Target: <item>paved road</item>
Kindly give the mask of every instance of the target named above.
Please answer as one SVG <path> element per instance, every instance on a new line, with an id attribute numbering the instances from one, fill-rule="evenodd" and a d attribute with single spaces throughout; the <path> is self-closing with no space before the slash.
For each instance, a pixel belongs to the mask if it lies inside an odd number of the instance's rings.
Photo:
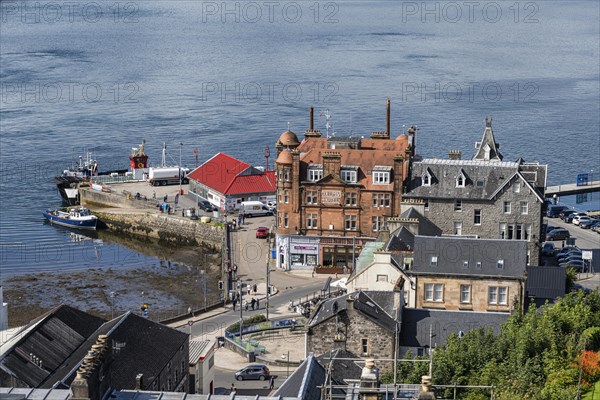
<path id="1" fill-rule="evenodd" d="M 577 246 L 583 249 L 596 249 L 600 248 L 600 234 L 597 233 L 589 229 L 583 229 L 578 226 L 571 223 L 567 223 L 558 218 L 544 218 L 545 222 L 549 225 L 569 230 L 571 237 L 575 237 Z M 555 241 L 555 245 L 560 246 L 563 241 Z"/>

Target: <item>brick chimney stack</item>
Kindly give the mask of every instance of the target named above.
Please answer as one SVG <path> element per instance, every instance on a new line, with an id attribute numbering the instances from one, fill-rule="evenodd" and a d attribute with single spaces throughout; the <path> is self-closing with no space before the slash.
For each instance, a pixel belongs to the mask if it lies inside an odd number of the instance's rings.
<path id="1" fill-rule="evenodd" d="M 374 368 L 375 364 L 373 359 L 367 359 L 361 373 L 359 390 L 360 398 L 363 400 L 378 400 L 379 396 L 379 388 L 380 384 L 379 380 L 378 371 Z"/>
<path id="2" fill-rule="evenodd" d="M 450 160 L 461 160 L 461 151 L 459 150 L 450 150 L 448 154 L 449 161 Z"/>
<path id="3" fill-rule="evenodd" d="M 108 343 L 106 335 L 99 335 L 97 342 L 91 346 L 91 349 L 84 358 L 82 363 L 78 369 L 76 377 L 71 384 L 71 390 L 72 394 L 69 400 L 98 400 L 102 399 L 111 386 L 110 377 L 108 370 L 112 361 L 110 344 Z"/>
<path id="4" fill-rule="evenodd" d="M 418 399 L 421 400 L 433 400 L 437 399 L 434 393 L 431 389 L 431 377 L 427 375 L 423 375 L 425 376 L 422 376 L 422 380 L 421 391 L 420 391 Z"/>
<path id="5" fill-rule="evenodd" d="M 390 100 L 388 97 L 386 100 L 386 131 L 387 137 L 389 140 L 391 132 L 390 131 Z"/>
<path id="6" fill-rule="evenodd" d="M 314 107 L 315 106 L 311 105 L 310 110 L 310 116 L 309 129 L 304 132 L 305 137 L 320 137 L 321 135 L 321 131 L 319 130 L 315 130 L 314 127 Z"/>
<path id="7" fill-rule="evenodd" d="M 338 177 L 340 176 L 341 162 L 341 154 L 336 152 L 326 152 L 322 154 L 323 162 L 323 176 L 333 175 Z"/>

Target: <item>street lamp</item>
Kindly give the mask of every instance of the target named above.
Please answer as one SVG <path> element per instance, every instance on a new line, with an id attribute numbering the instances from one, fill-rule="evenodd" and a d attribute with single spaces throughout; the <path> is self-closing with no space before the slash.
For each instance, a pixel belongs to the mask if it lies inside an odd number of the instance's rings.
<path id="1" fill-rule="evenodd" d="M 206 283 L 205 270 L 200 270 L 200 274 L 202 278 L 202 282 L 204 291 L 204 310 L 206 313 L 207 305 L 207 294 Z"/>
<path id="2" fill-rule="evenodd" d="M 238 279 L 237 282 L 238 294 L 239 298 L 240 318 L 239 330 L 240 344 L 242 340 L 242 333 L 243 317 L 242 310 L 243 312 L 242 299 L 242 284 L 240 279 Z"/>
<path id="3" fill-rule="evenodd" d="M 289 349 L 286 356 L 286 353 L 282 354 L 281 357 L 282 359 L 286 359 L 287 356 L 287 373 L 286 377 L 289 377 Z"/>
<path id="4" fill-rule="evenodd" d="M 179 143 L 180 147 L 179 168 L 179 193 L 181 196 L 182 192 L 182 176 L 181 172 L 182 156 L 182 149 L 183 143 L 181 142 Z"/>
<path id="5" fill-rule="evenodd" d="M 270 270 L 269 263 L 270 241 L 270 237 L 268 237 L 267 240 L 267 245 L 266 266 L 266 319 L 268 322 L 269 318 L 269 309 L 270 287 Z"/>
<path id="6" fill-rule="evenodd" d="M 111 320 L 114 319 L 114 297 L 116 296 L 116 292 L 114 291 L 109 292 L 111 299 Z"/>

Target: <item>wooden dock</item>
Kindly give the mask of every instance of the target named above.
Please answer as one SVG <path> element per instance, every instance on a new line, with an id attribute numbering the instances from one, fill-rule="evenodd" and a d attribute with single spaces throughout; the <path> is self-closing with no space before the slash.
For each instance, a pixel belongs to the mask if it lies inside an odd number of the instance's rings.
<path id="1" fill-rule="evenodd" d="M 600 191 L 600 181 L 594 181 L 592 182 L 588 182 L 588 184 L 583 186 L 578 186 L 574 183 L 547 187 L 545 193 L 546 197 L 553 197 L 554 195 L 558 196 L 573 195 Z"/>

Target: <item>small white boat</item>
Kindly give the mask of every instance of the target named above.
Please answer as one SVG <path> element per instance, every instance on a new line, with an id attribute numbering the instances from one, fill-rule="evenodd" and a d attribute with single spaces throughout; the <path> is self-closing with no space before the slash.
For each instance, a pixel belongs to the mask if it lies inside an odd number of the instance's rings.
<path id="1" fill-rule="evenodd" d="M 67 208 L 66 211 L 49 209 L 43 212 L 43 216 L 51 222 L 51 223 L 72 228 L 94 230 L 96 229 L 97 221 L 97 217 L 92 214 L 89 209 L 82 207 Z"/>

